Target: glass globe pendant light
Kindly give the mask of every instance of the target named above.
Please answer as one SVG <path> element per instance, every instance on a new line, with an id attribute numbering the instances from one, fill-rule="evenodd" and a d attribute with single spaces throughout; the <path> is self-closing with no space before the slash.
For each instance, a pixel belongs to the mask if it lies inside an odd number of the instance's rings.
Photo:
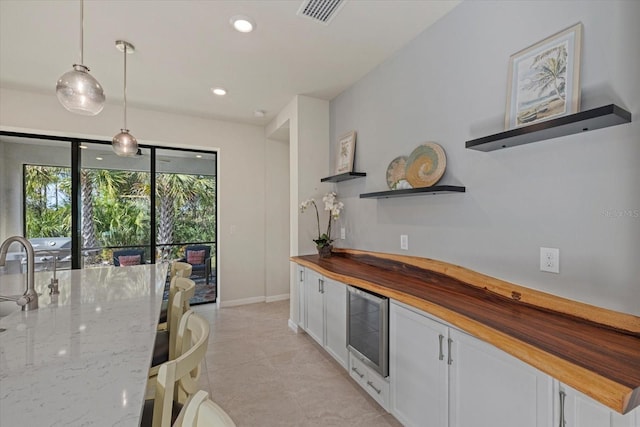
<path id="1" fill-rule="evenodd" d="M 116 43 L 116 47 L 124 53 L 124 126 L 121 130 L 121 132 L 114 136 L 112 140 L 112 147 L 117 156 L 130 157 L 137 155 L 138 151 L 138 146 L 136 138 L 130 134 L 127 128 L 127 97 L 126 99 L 127 57 L 127 53 L 133 53 L 135 49 L 133 45 L 125 41 L 119 40 Z"/>
<path id="2" fill-rule="evenodd" d="M 68 111 L 83 115 L 94 116 L 101 112 L 104 106 L 105 101 L 105 97 L 103 89 L 99 82 L 89 74 L 89 68 L 83 64 L 83 39 L 84 25 L 83 0 L 81 0 L 81 20 L 80 55 L 80 64 L 74 64 L 73 69 L 63 74 L 57 82 L 56 89 L 56 94 L 59 101 Z"/>

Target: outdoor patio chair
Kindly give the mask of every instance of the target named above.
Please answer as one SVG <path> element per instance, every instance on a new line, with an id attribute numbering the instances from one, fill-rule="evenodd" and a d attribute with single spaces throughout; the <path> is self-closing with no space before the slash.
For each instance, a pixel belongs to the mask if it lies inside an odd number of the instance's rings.
<path id="1" fill-rule="evenodd" d="M 188 263 L 192 265 L 192 274 L 204 277 L 206 281 L 206 285 L 209 285 L 209 282 L 211 274 L 211 247 L 206 245 L 194 245 L 185 247 L 185 257 L 179 261 Z"/>
<path id="2" fill-rule="evenodd" d="M 113 262 L 114 266 L 125 266 L 138 265 L 145 264 L 144 250 L 140 249 L 126 249 L 128 250 L 113 251 Z"/>

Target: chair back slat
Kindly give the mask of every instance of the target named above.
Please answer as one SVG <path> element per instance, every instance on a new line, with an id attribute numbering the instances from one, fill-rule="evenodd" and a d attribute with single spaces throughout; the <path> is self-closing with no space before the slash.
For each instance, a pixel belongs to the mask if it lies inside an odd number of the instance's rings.
<path id="1" fill-rule="evenodd" d="M 169 333 L 169 360 L 172 360 L 176 358 L 177 339 L 179 334 L 173 331 L 176 331 L 183 316 L 190 308 L 189 301 L 195 293 L 195 282 L 189 279 L 177 277 L 176 276 L 174 285 L 175 293 L 172 298 L 170 296 L 170 303 L 168 307 L 168 320 L 167 329 Z"/>
<path id="2" fill-rule="evenodd" d="M 176 344 L 176 358 L 180 357 L 190 351 L 192 351 L 191 357 L 198 360 L 203 360 L 206 354 L 207 346 L 194 350 L 194 342 L 200 337 L 209 333 L 209 325 L 205 322 L 197 324 L 195 323 L 182 334 L 178 334 Z M 177 375 L 180 379 L 180 386 L 177 392 L 177 399 L 180 403 L 184 403 L 187 397 L 198 391 L 198 381 L 201 371 L 201 364 L 196 363 L 194 368 L 189 371 L 183 372 L 179 366 Z M 190 365 L 186 363 L 181 366 L 185 369 Z"/>
<path id="3" fill-rule="evenodd" d="M 170 278 L 172 279 L 177 276 L 178 277 L 189 278 L 192 273 L 192 268 L 191 264 L 184 262 L 174 261 L 171 266 Z"/>
<path id="4" fill-rule="evenodd" d="M 206 320 L 192 311 L 188 311 L 183 315 L 177 328 L 177 336 L 182 345 L 180 355 L 161 366 L 158 373 L 153 415 L 153 427 L 169 427 L 171 423 L 171 417 L 173 402 L 178 396 L 195 393 L 187 391 L 192 389 L 192 382 L 191 372 L 197 369 L 206 354 L 209 336 L 209 326 Z"/>

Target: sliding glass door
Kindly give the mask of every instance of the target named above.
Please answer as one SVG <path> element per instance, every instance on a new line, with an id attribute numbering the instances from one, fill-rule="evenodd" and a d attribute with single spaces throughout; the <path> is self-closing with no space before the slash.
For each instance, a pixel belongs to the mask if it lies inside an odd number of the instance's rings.
<path id="1" fill-rule="evenodd" d="M 162 260 L 181 260 L 192 264 L 197 287 L 195 303 L 215 301 L 217 258 L 217 153 L 204 151 L 141 146 L 137 156 L 128 158 L 115 156 L 109 141 L 91 140 L 0 131 L 0 241 L 11 235 L 25 235 L 40 253 L 38 269 L 48 269 L 54 253 L 59 268 L 85 268 L 152 263 Z M 17 252 L 8 270 L 19 270 L 24 263 L 25 255 Z"/>
<path id="2" fill-rule="evenodd" d="M 143 264 L 154 259 L 151 255 L 151 230 L 150 226 L 151 208 L 150 178 L 151 152 L 149 148 L 141 148 L 135 157 L 118 157 L 108 144 L 83 143 L 79 146 L 81 150 L 80 187 L 80 219 L 82 263 L 83 267 L 106 265 L 128 265 Z"/>
<path id="3" fill-rule="evenodd" d="M 156 197 L 156 246 L 163 259 L 180 261 L 190 263 L 193 271 L 192 279 L 196 281 L 196 295 L 192 303 L 215 301 L 216 295 L 216 188 L 216 154 L 174 149 L 156 149 L 155 193 Z"/>
<path id="4" fill-rule="evenodd" d="M 23 235 L 32 243 L 35 253 L 35 271 L 43 271 L 55 268 L 71 268 L 71 216 L 72 209 L 71 194 L 71 166 L 70 143 L 41 139 L 26 140 L 21 138 L 0 138 L 0 198 L 0 228 L 3 238 L 13 235 Z M 20 248 L 15 244 L 7 258 L 7 273 L 15 273 L 26 270 L 26 259 Z"/>

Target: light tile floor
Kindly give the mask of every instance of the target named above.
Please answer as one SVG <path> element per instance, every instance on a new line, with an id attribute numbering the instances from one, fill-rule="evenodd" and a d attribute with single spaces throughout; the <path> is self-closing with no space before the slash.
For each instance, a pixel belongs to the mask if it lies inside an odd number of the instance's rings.
<path id="1" fill-rule="evenodd" d="M 211 325 L 209 347 L 200 381 L 201 388 L 209 391 L 211 396 L 232 418 L 239 427 L 259 426 L 263 427 L 280 426 L 308 427 L 315 426 L 360 426 L 364 427 L 401 426 L 398 422 L 372 399 L 349 377 L 347 372 L 305 333 L 295 333 L 288 328 L 289 301 L 281 301 L 217 309 L 213 304 L 194 306 L 194 310 L 207 319 Z"/>

